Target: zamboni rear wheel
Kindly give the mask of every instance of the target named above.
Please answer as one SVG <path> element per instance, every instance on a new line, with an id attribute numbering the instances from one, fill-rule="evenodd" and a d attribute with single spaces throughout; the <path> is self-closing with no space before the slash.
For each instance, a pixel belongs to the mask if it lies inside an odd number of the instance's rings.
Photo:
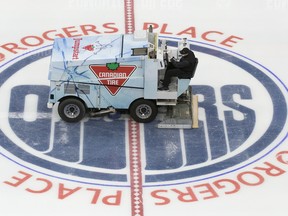
<path id="1" fill-rule="evenodd" d="M 65 100 L 61 101 L 58 107 L 58 112 L 60 116 L 64 121 L 69 122 L 78 122 L 84 118 L 86 111 L 85 105 L 79 100 L 74 98 L 69 98 L 67 99 L 63 99 Z"/>
<path id="2" fill-rule="evenodd" d="M 152 101 L 143 99 L 139 99 L 139 100 L 134 101 L 131 105 L 129 109 L 130 112 L 130 116 L 137 122 L 142 123 L 147 123 L 152 121 L 156 118 L 158 111 L 157 105 Z"/>

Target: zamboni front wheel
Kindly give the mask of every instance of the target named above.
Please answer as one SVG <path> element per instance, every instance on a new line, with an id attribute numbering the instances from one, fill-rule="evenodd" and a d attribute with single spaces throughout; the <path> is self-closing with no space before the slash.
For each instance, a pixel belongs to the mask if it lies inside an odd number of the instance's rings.
<path id="1" fill-rule="evenodd" d="M 147 123 L 152 121 L 156 118 L 158 111 L 157 105 L 152 101 L 143 99 L 139 99 L 139 100 L 134 101 L 131 105 L 129 109 L 130 112 L 130 116 L 137 122 L 142 123 Z"/>
<path id="2" fill-rule="evenodd" d="M 82 120 L 85 115 L 86 111 L 85 105 L 79 100 L 74 98 L 69 98 L 67 99 L 63 99 L 65 100 L 61 101 L 58 107 L 58 112 L 60 116 L 64 121 L 69 122 L 77 122 L 81 120 Z"/>

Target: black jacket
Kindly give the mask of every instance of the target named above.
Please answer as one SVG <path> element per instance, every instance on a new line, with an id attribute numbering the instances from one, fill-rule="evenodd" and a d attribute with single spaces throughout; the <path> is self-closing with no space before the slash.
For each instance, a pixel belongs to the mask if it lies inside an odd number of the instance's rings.
<path id="1" fill-rule="evenodd" d="M 187 56 L 183 56 L 180 60 L 179 62 L 178 62 L 173 59 L 172 58 L 171 62 L 175 68 L 181 69 L 182 71 L 187 72 L 192 72 L 194 68 L 196 61 L 196 59 L 194 54 L 190 49 L 189 52 Z"/>

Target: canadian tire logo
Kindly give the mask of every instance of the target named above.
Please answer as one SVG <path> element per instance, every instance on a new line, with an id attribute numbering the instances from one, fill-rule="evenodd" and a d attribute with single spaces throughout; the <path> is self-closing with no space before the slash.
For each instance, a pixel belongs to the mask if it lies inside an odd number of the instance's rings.
<path id="1" fill-rule="evenodd" d="M 133 65 L 119 65 L 121 64 L 114 62 L 116 63 L 108 63 L 105 65 L 90 65 L 90 69 L 95 75 L 98 79 L 101 84 L 104 85 L 111 95 L 115 96 L 119 91 L 125 84 L 129 79 L 129 78 L 136 69 L 137 67 Z"/>

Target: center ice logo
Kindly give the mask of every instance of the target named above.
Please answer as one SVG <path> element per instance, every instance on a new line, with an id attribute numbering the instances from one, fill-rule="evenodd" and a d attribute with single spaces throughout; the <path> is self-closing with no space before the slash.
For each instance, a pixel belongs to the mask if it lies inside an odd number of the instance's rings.
<path id="1" fill-rule="evenodd" d="M 202 60 L 197 75 L 192 81 L 193 93 L 199 95 L 199 130 L 155 129 L 157 121 L 143 125 L 140 132 L 141 144 L 143 155 L 144 185 L 158 185 L 172 183 L 177 183 L 212 178 L 238 169 L 265 156 L 270 150 L 275 148 L 282 142 L 287 128 L 287 88 L 273 73 L 263 66 L 241 55 L 206 44 L 194 42 L 192 48 Z M 67 179 L 98 184 L 128 186 L 127 161 L 127 118 L 119 114 L 94 119 L 90 118 L 76 124 L 66 124 L 53 112 L 45 107 L 49 91 L 47 75 L 42 72 L 48 70 L 49 57 L 52 53 L 48 50 L 33 55 L 25 54 L 22 59 L 14 59 L 0 73 L 0 105 L 1 120 L 0 124 L 1 152 L 17 163 L 43 173 Z M 104 79 L 114 80 L 118 79 L 113 73 L 121 72 L 123 66 L 108 68 L 104 65 L 92 65 L 95 71 L 95 76 L 101 77 L 104 85 Z M 168 46 L 176 46 L 177 40 L 168 39 Z M 135 70 L 135 66 L 130 66 L 130 74 Z M 117 89 L 112 89 L 112 93 L 117 93 Z M 101 75 L 101 72 L 113 74 Z M 130 77 L 128 72 L 124 77 Z"/>
<path id="2" fill-rule="evenodd" d="M 105 65 L 90 65 L 90 69 L 95 75 L 98 79 L 101 84 L 104 85 L 111 95 L 115 96 L 119 91 L 125 84 L 129 79 L 129 78 L 136 69 L 137 67 L 133 65 L 121 65 L 118 63 L 108 63 Z"/>

